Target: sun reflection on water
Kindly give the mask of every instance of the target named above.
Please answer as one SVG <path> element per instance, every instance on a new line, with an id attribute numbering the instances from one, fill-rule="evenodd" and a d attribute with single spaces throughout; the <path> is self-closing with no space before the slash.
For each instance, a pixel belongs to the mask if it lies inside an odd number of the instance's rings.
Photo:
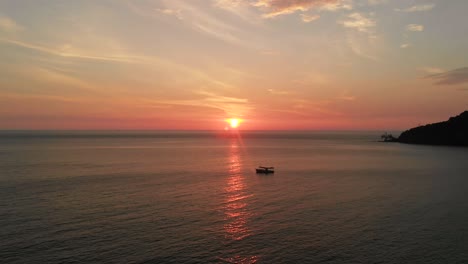
<path id="1" fill-rule="evenodd" d="M 232 139 L 229 149 L 228 162 L 228 176 L 224 190 L 225 198 L 223 205 L 224 219 L 225 223 L 224 225 L 225 237 L 228 241 L 235 242 L 239 242 L 252 235 L 252 232 L 248 225 L 249 219 L 252 215 L 251 211 L 249 211 L 248 200 L 254 194 L 249 193 L 245 182 L 245 178 L 242 172 L 242 164 L 240 155 L 241 149 L 238 139 Z M 231 263 L 254 263 L 258 261 L 258 256 L 245 256 L 245 254 L 235 254 L 234 256 L 223 260 L 225 260 Z"/>
<path id="2" fill-rule="evenodd" d="M 224 211 L 226 224 L 224 226 L 226 239 L 227 238 L 234 240 L 241 240 L 249 236 L 251 233 L 247 225 L 247 220 L 250 215 L 247 208 L 247 199 L 253 195 L 247 193 L 243 175 L 242 174 L 242 166 L 240 158 L 240 149 L 237 139 L 233 139 L 230 146 L 229 151 L 228 170 L 229 174 L 227 180 L 227 184 L 224 190 L 226 195 L 224 203 Z"/>

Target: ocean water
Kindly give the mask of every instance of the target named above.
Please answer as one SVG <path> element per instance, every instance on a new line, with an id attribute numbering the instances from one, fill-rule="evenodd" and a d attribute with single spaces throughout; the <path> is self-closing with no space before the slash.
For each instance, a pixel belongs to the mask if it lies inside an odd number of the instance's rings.
<path id="1" fill-rule="evenodd" d="M 380 136 L 375 132 L 245 132 L 235 133 L 193 132 L 42 132 L 0 131 L 0 263 L 7 263 L 468 263 L 468 148 L 422 146 L 375 142 Z M 257 175 L 254 169 L 258 165 L 275 166 L 276 172 L 272 175 Z"/>

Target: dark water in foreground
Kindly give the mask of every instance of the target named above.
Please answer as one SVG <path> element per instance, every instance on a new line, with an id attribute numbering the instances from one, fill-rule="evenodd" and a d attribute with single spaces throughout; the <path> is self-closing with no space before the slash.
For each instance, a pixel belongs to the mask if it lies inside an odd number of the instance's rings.
<path id="1" fill-rule="evenodd" d="M 239 137 L 223 137 L 205 133 L 118 133 L 110 135 L 103 133 L 0 133 L 0 263 L 353 263 L 468 263 L 468 148 L 418 146 L 372 142 L 379 137 L 377 133 L 244 133 Z M 253 168 L 259 165 L 275 166 L 277 171 L 273 176 L 256 175 Z"/>

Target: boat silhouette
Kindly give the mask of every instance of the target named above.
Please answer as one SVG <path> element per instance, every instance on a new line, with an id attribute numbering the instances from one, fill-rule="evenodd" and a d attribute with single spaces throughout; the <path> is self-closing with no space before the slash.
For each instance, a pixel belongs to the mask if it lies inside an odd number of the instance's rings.
<path id="1" fill-rule="evenodd" d="M 258 166 L 260 167 L 256 168 L 256 173 L 261 173 L 265 174 L 274 173 L 274 167 L 270 167 Z"/>

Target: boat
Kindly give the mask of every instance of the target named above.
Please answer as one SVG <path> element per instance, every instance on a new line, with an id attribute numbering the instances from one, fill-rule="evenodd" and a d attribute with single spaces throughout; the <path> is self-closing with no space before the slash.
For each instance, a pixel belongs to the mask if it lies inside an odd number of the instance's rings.
<path id="1" fill-rule="evenodd" d="M 268 167 L 258 166 L 260 167 L 256 168 L 256 173 L 261 173 L 265 174 L 274 173 L 274 167 Z"/>

